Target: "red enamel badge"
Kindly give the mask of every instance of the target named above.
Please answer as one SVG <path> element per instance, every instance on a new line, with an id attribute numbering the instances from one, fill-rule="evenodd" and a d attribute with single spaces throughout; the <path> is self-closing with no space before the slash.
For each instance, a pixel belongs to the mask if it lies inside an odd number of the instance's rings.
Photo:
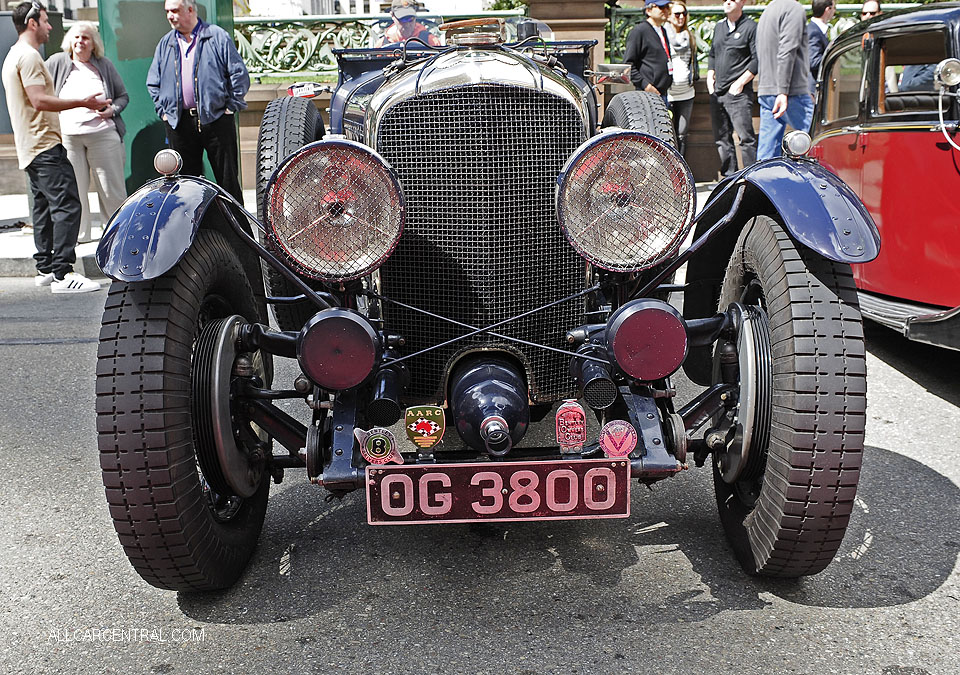
<path id="1" fill-rule="evenodd" d="M 636 448 L 638 437 L 636 430 L 630 423 L 620 420 L 614 420 L 605 424 L 600 432 L 599 443 L 607 457 L 626 457 Z"/>
<path id="2" fill-rule="evenodd" d="M 576 453 L 581 451 L 586 441 L 586 418 L 584 408 L 573 400 L 566 400 L 558 409 L 556 415 L 556 438 L 562 453 Z"/>

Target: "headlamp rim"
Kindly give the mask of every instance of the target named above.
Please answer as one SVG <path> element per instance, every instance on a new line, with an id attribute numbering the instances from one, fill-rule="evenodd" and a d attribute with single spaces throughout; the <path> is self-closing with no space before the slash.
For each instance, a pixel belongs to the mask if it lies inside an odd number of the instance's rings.
<path id="1" fill-rule="evenodd" d="M 677 148 L 657 136 L 644 132 L 616 127 L 609 127 L 588 139 L 575 150 L 564 164 L 557 178 L 557 187 L 555 195 L 555 208 L 559 225 L 566 239 L 579 255 L 592 265 L 601 269 L 621 273 L 637 272 L 652 268 L 671 256 L 679 249 L 694 223 L 696 211 L 696 185 L 690 168 Z M 598 259 L 586 251 L 573 240 L 564 221 L 564 213 L 562 196 L 568 175 L 578 163 L 600 144 L 627 137 L 639 139 L 652 146 L 662 149 L 679 161 L 679 165 L 684 171 L 684 179 L 690 190 L 690 197 L 684 225 L 680 228 L 674 241 L 659 254 L 642 266 L 629 268 L 615 267 Z"/>
<path id="2" fill-rule="evenodd" d="M 406 225 L 406 206 L 405 197 L 398 175 L 389 162 L 373 149 L 361 143 L 337 136 L 333 137 L 328 136 L 300 147 L 281 161 L 273 171 L 264 189 L 264 196 L 260 215 L 269 237 L 273 238 L 283 248 L 282 257 L 304 274 L 320 281 L 335 282 L 349 281 L 364 277 L 379 268 L 392 254 L 399 243 Z M 293 161 L 313 153 L 336 147 L 341 147 L 367 155 L 380 164 L 398 197 L 400 222 L 397 234 L 389 249 L 373 264 L 356 273 L 332 276 L 319 273 L 301 263 L 287 251 L 275 233 L 275 226 L 268 216 L 270 206 L 277 181 L 283 177 Z"/>
<path id="3" fill-rule="evenodd" d="M 938 63 L 935 68 L 935 83 L 942 87 L 952 87 L 960 84 L 960 78 L 957 78 L 957 82 L 949 83 L 944 81 L 942 76 L 945 69 L 951 66 L 956 67 L 960 67 L 960 59 L 954 58 L 946 58 Z"/>

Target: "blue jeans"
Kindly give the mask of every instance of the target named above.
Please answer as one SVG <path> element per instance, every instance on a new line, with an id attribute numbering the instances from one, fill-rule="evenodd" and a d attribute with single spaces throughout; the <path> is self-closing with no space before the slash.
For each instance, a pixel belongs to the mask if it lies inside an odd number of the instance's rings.
<path id="1" fill-rule="evenodd" d="M 796 130 L 809 131 L 812 121 L 814 106 L 813 98 L 808 94 L 788 96 L 788 103 L 786 112 L 778 119 L 773 119 L 772 110 L 776 99 L 776 95 L 769 95 L 759 96 L 760 114 L 760 122 L 757 157 L 757 161 L 781 156 L 782 152 L 781 146 L 787 123 Z"/>

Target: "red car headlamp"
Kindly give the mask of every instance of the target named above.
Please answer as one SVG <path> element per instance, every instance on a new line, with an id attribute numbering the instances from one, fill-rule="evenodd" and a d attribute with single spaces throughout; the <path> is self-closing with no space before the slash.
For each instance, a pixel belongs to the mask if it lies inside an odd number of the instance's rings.
<path id="1" fill-rule="evenodd" d="M 641 381 L 654 381 L 670 375 L 680 367 L 687 356 L 688 348 L 686 326 L 680 313 L 672 306 L 662 301 L 650 299 L 638 299 L 625 304 L 612 314 L 607 324 L 606 337 L 608 356 L 627 375 Z"/>
<path id="2" fill-rule="evenodd" d="M 634 272 L 651 268 L 677 251 L 692 224 L 695 210 L 695 185 L 688 167 L 675 149 L 656 137 L 634 131 L 616 130 L 602 133 L 590 139 L 573 153 L 558 177 L 557 214 L 563 233 L 580 255 L 596 266 L 616 272 Z"/>
<path id="3" fill-rule="evenodd" d="M 405 217 L 405 205 L 399 181 L 393 171 L 379 155 L 359 143 L 338 139 L 317 142 L 303 147 L 279 166 L 267 186 L 264 217 L 278 250 L 305 276 L 328 281 L 342 281 L 359 278 L 379 267 L 395 248 L 403 229 Z"/>
<path id="4" fill-rule="evenodd" d="M 350 389 L 363 383 L 380 363 L 382 352 L 381 340 L 371 324 L 358 313 L 338 308 L 331 308 L 319 312 L 304 325 L 297 340 L 297 358 L 302 371 L 312 381 L 324 389 L 338 391 Z"/>

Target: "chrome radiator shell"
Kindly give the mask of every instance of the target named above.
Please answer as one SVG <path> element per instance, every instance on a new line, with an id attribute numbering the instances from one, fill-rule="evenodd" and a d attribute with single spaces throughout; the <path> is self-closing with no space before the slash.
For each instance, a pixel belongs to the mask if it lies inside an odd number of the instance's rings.
<path id="1" fill-rule="evenodd" d="M 585 109 L 578 92 L 564 82 L 560 87 L 531 64 L 515 64 L 516 55 L 508 54 L 510 63 L 498 59 L 489 80 L 466 76 L 485 74 L 492 69 L 472 69 L 457 61 L 457 76 L 405 73 L 409 87 L 389 88 L 378 103 L 388 103 L 372 116 L 370 144 L 392 165 L 400 177 L 408 207 L 406 228 L 397 248 L 381 269 L 383 293 L 387 297 L 472 326 L 488 326 L 583 290 L 588 267 L 564 238 L 556 219 L 554 200 L 556 177 L 565 160 L 587 137 Z M 511 353 L 525 369 L 533 403 L 547 403 L 576 395 L 576 385 L 569 373 L 569 357 L 482 334 L 410 360 L 411 383 L 406 394 L 412 400 L 444 400 L 445 379 L 456 360 L 468 351 L 493 350 Z M 585 322 L 585 302 L 580 298 L 501 326 L 498 333 L 562 349 L 566 331 Z M 382 307 L 385 328 L 406 338 L 404 353 L 413 353 L 469 332 L 464 328 L 385 302 Z M 500 65 L 514 73 L 512 79 L 496 73 Z M 448 86 L 426 86 L 438 80 Z"/>

